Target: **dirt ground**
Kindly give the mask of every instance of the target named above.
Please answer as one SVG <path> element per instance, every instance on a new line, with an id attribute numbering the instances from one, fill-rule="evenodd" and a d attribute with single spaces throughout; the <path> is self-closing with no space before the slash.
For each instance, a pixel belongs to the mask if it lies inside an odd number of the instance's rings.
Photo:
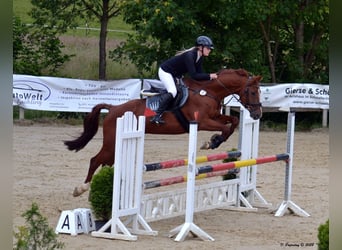
<path id="1" fill-rule="evenodd" d="M 309 213 L 311 217 L 302 217 L 288 213 L 281 217 L 275 217 L 274 212 L 283 200 L 284 194 L 285 163 L 279 162 L 258 166 L 257 188 L 263 197 L 272 205 L 272 209 L 260 209 L 256 212 L 244 212 L 219 209 L 196 213 L 193 222 L 216 240 L 212 241 L 203 241 L 190 235 L 184 242 L 176 242 L 168 237 L 169 231 L 184 223 L 184 216 L 150 223 L 151 228 L 159 232 L 157 236 L 138 236 L 138 241 L 132 242 L 95 238 L 88 234 L 73 236 L 66 234 L 59 234 L 57 239 L 65 243 L 65 249 L 168 249 L 264 249 L 317 249 L 317 227 L 328 219 L 329 213 L 328 187 L 329 177 L 328 161 L 329 155 L 329 131 L 325 129 L 319 129 L 309 132 L 295 132 L 293 177 L 292 184 L 292 201 Z M 14 179 L 13 192 L 13 229 L 25 223 L 21 214 L 31 207 L 31 202 L 37 202 L 42 214 L 47 217 L 51 228 L 56 228 L 61 211 L 83 207 L 90 207 L 88 200 L 88 193 L 76 198 L 71 195 L 75 186 L 83 182 L 87 172 L 89 161 L 99 150 L 102 144 L 102 128 L 96 136 L 84 149 L 77 153 L 68 151 L 62 142 L 80 134 L 82 130 L 82 126 L 71 126 L 32 124 L 30 125 L 14 125 L 13 132 Z M 172 159 L 187 159 L 188 143 L 188 135 L 145 135 L 145 162 L 149 163 Z M 284 153 L 286 149 L 286 132 L 275 132 L 261 131 L 259 139 L 259 155 L 263 156 Z M 238 131 L 236 131 L 229 140 L 213 151 L 207 152 L 198 149 L 197 156 L 210 153 L 227 151 L 238 146 Z M 167 177 L 186 173 L 186 168 L 177 168 L 177 170 L 170 170 L 151 172 L 144 176 L 147 180 L 157 179 L 163 176 Z M 199 132 L 198 147 L 213 134 L 210 132 Z M 179 188 L 180 184 L 168 188 Z M 214 181 L 212 178 L 200 181 Z"/>

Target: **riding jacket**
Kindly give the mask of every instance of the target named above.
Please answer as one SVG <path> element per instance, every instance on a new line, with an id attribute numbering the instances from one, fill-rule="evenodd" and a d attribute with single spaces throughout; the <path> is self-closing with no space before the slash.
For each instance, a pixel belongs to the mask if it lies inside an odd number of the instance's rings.
<path id="1" fill-rule="evenodd" d="M 198 54 L 197 49 L 198 48 L 193 49 L 185 52 L 179 55 L 177 55 L 163 62 L 160 66 L 164 71 L 170 73 L 173 77 L 180 78 L 183 76 L 187 73 L 189 74 L 192 79 L 197 80 L 210 80 L 210 74 L 206 73 L 203 73 L 202 66 L 202 58 L 201 56 L 197 62 L 196 62 Z"/>

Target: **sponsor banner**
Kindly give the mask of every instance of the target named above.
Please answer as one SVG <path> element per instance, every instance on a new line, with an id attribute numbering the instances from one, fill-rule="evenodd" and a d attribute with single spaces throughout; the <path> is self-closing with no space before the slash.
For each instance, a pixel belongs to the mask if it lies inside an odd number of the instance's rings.
<path id="1" fill-rule="evenodd" d="M 141 79 L 133 79 L 109 81 L 99 81 L 83 80 L 52 77 L 40 77 L 24 75 L 13 75 L 13 105 L 18 105 L 26 109 L 44 110 L 51 111 L 62 111 L 85 112 L 89 112 L 97 103 L 109 103 L 115 105 L 121 104 L 130 100 L 140 98 L 141 83 Z"/>
<path id="2" fill-rule="evenodd" d="M 142 83 L 142 79 L 131 79 L 107 81 L 97 81 L 50 77 L 40 77 L 25 75 L 13 75 L 13 105 L 18 105 L 26 109 L 56 111 L 89 112 L 97 103 L 109 103 L 115 105 L 121 104 L 133 99 L 139 99 Z M 294 83 L 292 84 L 282 84 L 271 86 L 261 86 L 261 101 L 263 107 L 278 108 L 294 108 L 329 109 L 329 85 L 307 84 Z M 159 80 L 151 79 L 143 79 L 143 88 L 149 88 L 153 86 L 158 88 L 162 88 Z M 233 95 L 225 98 L 224 102 L 226 106 L 239 107 L 238 97 L 235 98 Z"/>
<path id="3" fill-rule="evenodd" d="M 263 107 L 278 108 L 296 108 L 329 109 L 329 85 L 309 84 L 294 83 L 292 84 L 281 84 L 273 86 L 261 86 L 261 102 Z M 226 106 L 230 106 L 237 107 L 241 105 L 238 101 L 238 96 L 231 95 L 225 98 L 224 102 Z"/>

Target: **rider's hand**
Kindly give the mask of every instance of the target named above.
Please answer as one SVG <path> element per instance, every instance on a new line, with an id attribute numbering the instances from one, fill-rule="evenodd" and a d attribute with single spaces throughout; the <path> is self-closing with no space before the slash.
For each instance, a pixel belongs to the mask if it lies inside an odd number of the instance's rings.
<path id="1" fill-rule="evenodd" d="M 210 76 L 210 80 L 217 79 L 217 77 L 218 77 L 216 73 L 211 73 Z"/>

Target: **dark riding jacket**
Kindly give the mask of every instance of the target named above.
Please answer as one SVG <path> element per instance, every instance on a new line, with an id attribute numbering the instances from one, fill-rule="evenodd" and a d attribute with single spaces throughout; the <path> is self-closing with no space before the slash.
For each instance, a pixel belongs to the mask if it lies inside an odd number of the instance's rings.
<path id="1" fill-rule="evenodd" d="M 180 78 L 186 74 L 187 72 L 193 80 L 210 80 L 210 74 L 206 73 L 203 72 L 202 67 L 202 56 L 196 63 L 197 55 L 197 48 L 185 52 L 179 55 L 177 55 L 163 62 L 160 67 L 166 72 L 170 73 L 173 77 Z"/>

